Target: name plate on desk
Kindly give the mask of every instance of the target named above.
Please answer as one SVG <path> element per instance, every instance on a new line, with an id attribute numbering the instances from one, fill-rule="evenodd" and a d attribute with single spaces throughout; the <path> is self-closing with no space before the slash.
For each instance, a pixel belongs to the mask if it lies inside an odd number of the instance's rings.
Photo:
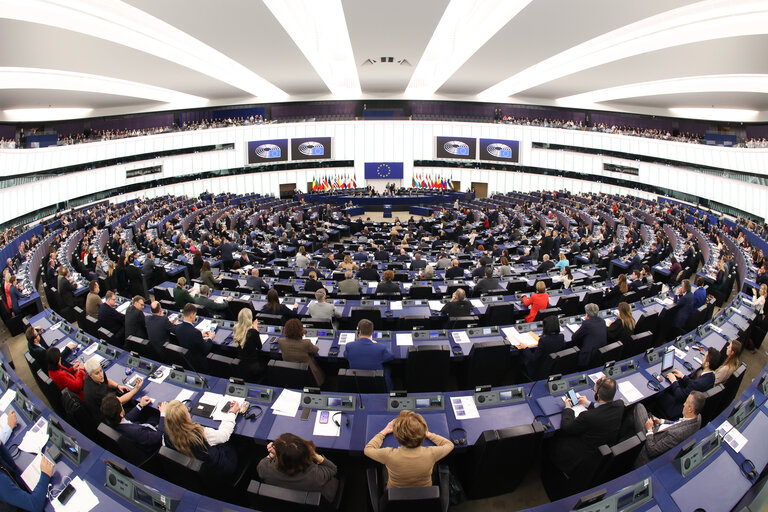
<path id="1" fill-rule="evenodd" d="M 375 331 L 374 334 L 374 338 L 375 340 L 384 341 L 391 341 L 392 337 L 392 332 L 390 331 Z"/>
<path id="2" fill-rule="evenodd" d="M 638 508 L 642 505 L 647 503 L 653 499 L 652 488 L 652 479 L 649 477 L 633 485 L 627 487 L 610 496 L 605 497 L 605 490 L 598 491 L 598 495 L 591 499 L 591 495 L 581 498 L 573 510 L 578 510 L 578 512 L 629 512 Z"/>
<path id="3" fill-rule="evenodd" d="M 677 338 L 674 343 L 674 346 L 679 349 L 684 351 L 687 350 L 688 345 L 693 342 L 693 335 L 682 336 Z M 697 331 L 698 333 L 698 328 Z"/>
<path id="4" fill-rule="evenodd" d="M 131 355 L 128 358 L 126 364 L 130 367 L 136 370 L 144 372 L 148 374 L 152 374 L 156 368 L 155 364 L 149 361 L 144 360 L 139 357 L 137 353 L 131 351 Z"/>
<path id="5" fill-rule="evenodd" d="M 346 299 L 333 299 L 332 302 L 335 305 L 345 305 L 347 301 Z"/>
<path id="6" fill-rule="evenodd" d="M 438 395 L 423 397 L 418 397 L 398 396 L 400 393 L 391 393 L 387 403 L 387 410 L 391 411 L 412 410 L 410 411 L 429 410 L 444 410 L 444 400 L 442 395 Z"/>
<path id="7" fill-rule="evenodd" d="M 637 364 L 634 360 L 630 360 L 620 364 L 608 363 L 604 366 L 603 371 L 604 375 L 615 379 L 616 378 L 627 373 L 634 372 L 637 368 Z"/>
<path id="8" fill-rule="evenodd" d="M 301 400 L 301 405 L 311 409 L 320 409 L 346 411 L 355 411 L 356 407 L 356 397 L 348 395 L 341 395 L 337 396 L 331 395 L 324 395 L 317 393 L 303 392 Z"/>
<path id="9" fill-rule="evenodd" d="M 447 332 L 444 328 L 439 330 L 419 330 L 413 332 L 413 339 L 428 339 L 447 338 Z"/>
<path id="10" fill-rule="evenodd" d="M 12 382 L 10 376 L 7 372 L 5 368 L 4 363 L 0 362 L 0 384 L 3 389 L 8 389 Z"/>
<path id="11" fill-rule="evenodd" d="M 550 394 L 562 394 L 571 389 L 577 388 L 587 384 L 587 374 L 583 374 L 574 377 L 566 378 L 562 378 L 558 375 L 550 376 L 547 385 Z"/>
<path id="12" fill-rule="evenodd" d="M 98 353 L 109 359 L 115 359 L 118 353 L 117 349 L 111 348 L 107 344 L 99 342 L 97 346 L 97 353 Z"/>
<path id="13" fill-rule="evenodd" d="M 525 400 L 525 394 L 522 386 L 521 386 L 511 388 L 498 390 L 491 390 L 480 387 L 476 388 L 474 395 L 474 401 L 478 407 L 483 407 L 501 404 L 508 404 L 523 401 Z"/>
<path id="14" fill-rule="evenodd" d="M 202 376 L 190 373 L 178 366 L 174 366 L 170 372 L 168 378 L 172 382 L 182 385 L 198 389 L 202 389 L 205 385 L 205 381 Z"/>
<path id="15" fill-rule="evenodd" d="M 495 302 L 504 300 L 504 297 L 500 295 L 490 295 L 488 296 L 484 296 L 480 297 L 481 302 L 486 303 Z"/>
<path id="16" fill-rule="evenodd" d="M 703 337 L 708 334 L 712 330 L 711 326 L 708 324 L 706 325 L 700 326 L 696 328 L 696 333 L 700 338 Z"/>
<path id="17" fill-rule="evenodd" d="M 750 398 L 743 402 L 740 402 L 736 404 L 728 418 L 728 421 L 733 427 L 738 429 L 756 409 L 755 397 L 753 394 Z"/>
<path id="18" fill-rule="evenodd" d="M 470 337 L 476 337 L 494 335 L 499 335 L 499 326 L 494 326 L 490 327 L 468 328 L 467 332 Z"/>
<path id="19" fill-rule="evenodd" d="M 271 403 L 273 396 L 273 390 L 271 389 L 244 383 L 242 379 L 231 378 L 227 386 L 226 394 L 239 398 L 245 398 L 249 402 Z"/>
<path id="20" fill-rule="evenodd" d="M 427 299 L 403 299 L 403 306 L 415 306 L 428 305 L 428 303 Z"/>
<path id="21" fill-rule="evenodd" d="M 212 319 L 212 324 L 216 326 L 216 329 L 222 328 L 230 330 L 234 329 L 235 322 L 227 320 L 219 319 L 214 319 L 213 321 Z"/>
<path id="22" fill-rule="evenodd" d="M 306 328 L 306 336 L 311 337 L 327 337 L 334 338 L 335 334 L 333 329 L 326 329 Z"/>
<path id="23" fill-rule="evenodd" d="M 385 306 L 389 305 L 387 300 L 373 299 L 362 299 L 360 302 L 361 306 Z"/>
<path id="24" fill-rule="evenodd" d="M 131 474 L 127 469 L 111 460 L 106 461 L 106 477 L 105 486 L 120 496 L 142 509 L 148 512 L 171 512 L 175 511 L 179 504 L 179 500 L 173 499 L 133 479 Z"/>
<path id="25" fill-rule="evenodd" d="M 35 422 L 42 412 L 27 398 L 23 389 L 19 388 L 14 399 L 16 405 L 27 419 L 31 423 Z"/>
<path id="26" fill-rule="evenodd" d="M 76 465 L 80 465 L 83 459 L 87 456 L 88 452 L 82 449 L 78 443 L 72 437 L 68 435 L 52 420 L 48 424 L 48 433 L 50 442 L 59 449 L 61 453 Z"/>
<path id="27" fill-rule="evenodd" d="M 531 331 L 543 329 L 543 321 L 534 322 L 530 323 L 526 323 L 524 319 L 518 323 L 515 327 L 519 333 L 526 333 Z"/>
<path id="28" fill-rule="evenodd" d="M 721 444 L 720 434 L 716 431 L 711 434 L 694 446 L 692 442 L 682 448 L 681 452 L 675 460 L 675 465 L 684 478 L 693 471 L 717 451 Z"/>

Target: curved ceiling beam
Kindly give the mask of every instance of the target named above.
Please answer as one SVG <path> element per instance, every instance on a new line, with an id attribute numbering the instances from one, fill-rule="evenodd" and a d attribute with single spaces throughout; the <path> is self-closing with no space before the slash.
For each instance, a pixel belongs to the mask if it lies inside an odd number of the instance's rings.
<path id="1" fill-rule="evenodd" d="M 479 98 L 486 100 L 500 100 L 542 84 L 598 66 L 637 55 L 677 46 L 710 40 L 768 33 L 768 3 L 764 0 L 706 0 L 656 15 L 609 32 L 578 45 L 540 62 L 506 79 L 478 94 Z"/>
<path id="2" fill-rule="evenodd" d="M 171 25 L 119 0 L 0 0 L 0 17 L 22 21 L 47 25 L 110 41 L 167 60 L 231 85 L 263 100 L 278 100 L 286 98 L 286 93 L 252 71 L 220 52 Z"/>

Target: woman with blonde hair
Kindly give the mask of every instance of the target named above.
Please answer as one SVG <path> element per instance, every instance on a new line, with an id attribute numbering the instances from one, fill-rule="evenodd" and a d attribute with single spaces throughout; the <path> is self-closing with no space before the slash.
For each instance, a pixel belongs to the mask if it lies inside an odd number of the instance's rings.
<path id="1" fill-rule="evenodd" d="M 259 382 L 262 378 L 264 374 L 265 366 L 262 356 L 262 343 L 259 331 L 259 326 L 258 319 L 254 319 L 250 308 L 245 307 L 238 314 L 238 320 L 233 329 L 233 339 L 237 348 L 238 355 L 242 377 L 249 382 Z"/>
<path id="2" fill-rule="evenodd" d="M 435 271 L 433 266 L 428 264 L 423 270 L 422 274 L 421 275 L 421 279 L 427 280 L 431 280 L 435 279 Z"/>
<path id="3" fill-rule="evenodd" d="M 189 457 L 196 458 L 203 462 L 203 469 L 206 473 L 223 477 L 232 475 L 237 467 L 237 453 L 234 447 L 228 443 L 235 426 L 236 415 L 246 411 L 248 407 L 248 402 L 236 404 L 225 415 L 218 429 L 204 427 L 192 421 L 189 411 L 186 406 L 176 399 L 168 403 L 165 413 L 163 444 Z"/>
<path id="4" fill-rule="evenodd" d="M 627 302 L 620 302 L 618 305 L 618 317 L 607 327 L 607 336 L 608 344 L 619 340 L 623 343 L 631 342 L 631 337 L 634 332 L 635 326 L 635 321 L 631 312 L 631 308 Z"/>
<path id="5" fill-rule="evenodd" d="M 345 255 L 343 261 L 339 266 L 341 269 L 348 270 L 352 270 L 356 271 L 359 270 L 359 266 L 354 263 L 351 256 L 349 254 Z"/>
<path id="6" fill-rule="evenodd" d="M 426 422 L 420 414 L 411 411 L 403 410 L 398 416 L 387 424 L 385 428 L 373 437 L 365 447 L 364 452 L 366 456 L 385 465 L 388 473 L 387 487 L 419 487 L 432 485 L 432 471 L 435 463 L 450 453 L 454 447 L 453 442 L 439 435 L 429 432 Z M 383 441 L 391 432 L 400 445 L 396 448 L 382 448 Z M 424 439 L 428 439 L 436 446 L 422 446 Z"/>
<path id="7" fill-rule="evenodd" d="M 715 372 L 715 385 L 725 383 L 740 365 L 740 356 L 742 349 L 742 344 L 736 340 L 731 340 L 727 347 L 725 360 Z"/>
<path id="8" fill-rule="evenodd" d="M 186 304 L 195 302 L 192 296 L 185 288 L 186 282 L 186 278 L 182 277 L 179 277 L 176 285 L 173 290 L 173 294 L 174 300 L 181 311 Z"/>

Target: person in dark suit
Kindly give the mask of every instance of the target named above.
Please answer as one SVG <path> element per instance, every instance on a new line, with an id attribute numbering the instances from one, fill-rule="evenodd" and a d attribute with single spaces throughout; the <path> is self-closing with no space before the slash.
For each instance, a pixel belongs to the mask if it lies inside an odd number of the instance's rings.
<path id="1" fill-rule="evenodd" d="M 15 275 L 10 275 L 5 285 L 5 289 L 6 293 L 4 298 L 6 302 L 6 306 L 14 316 L 19 315 L 21 311 L 19 303 L 22 298 L 21 292 L 17 283 L 17 279 Z"/>
<path id="2" fill-rule="evenodd" d="M 464 269 L 459 266 L 459 262 L 457 259 L 453 259 L 450 267 L 445 271 L 445 275 L 446 279 L 459 279 L 464 277 Z"/>
<path id="3" fill-rule="evenodd" d="M 306 280 L 304 290 L 310 292 L 314 292 L 319 289 L 324 288 L 324 285 L 317 279 L 317 275 L 315 271 L 310 271 L 308 275 L 308 279 Z"/>
<path id="4" fill-rule="evenodd" d="M 363 268 L 359 270 L 358 276 L 360 280 L 365 282 L 374 281 L 379 281 L 380 277 L 377 271 L 373 267 L 372 262 L 368 261 Z"/>
<path id="5" fill-rule="evenodd" d="M 223 243 L 219 247 L 219 254 L 221 258 L 222 262 L 222 266 L 224 270 L 230 270 L 234 262 L 234 257 L 233 253 L 236 251 L 237 247 L 227 239 L 225 238 Z"/>
<path id="6" fill-rule="evenodd" d="M 549 254 L 544 253 L 542 256 L 542 261 L 539 265 L 536 270 L 537 273 L 545 273 L 553 269 L 555 266 L 554 262 L 551 261 Z"/>
<path id="7" fill-rule="evenodd" d="M 384 370 L 383 364 L 394 359 L 393 355 L 384 344 L 379 344 L 373 340 L 374 326 L 370 320 L 363 319 L 359 321 L 357 328 L 357 338 L 354 342 L 346 343 L 344 351 L 344 357 L 349 363 L 349 369 L 366 370 Z M 391 380 L 388 373 L 385 370 L 385 377 L 387 382 L 388 388 L 391 388 Z"/>
<path id="8" fill-rule="evenodd" d="M 618 305 L 618 317 L 607 327 L 607 343 L 612 343 L 616 341 L 621 341 L 625 345 L 631 342 L 631 338 L 634 333 L 635 321 L 628 302 L 620 302 Z"/>
<path id="9" fill-rule="evenodd" d="M 115 309 L 116 303 L 116 294 L 111 291 L 106 291 L 104 303 L 99 307 L 98 318 L 98 326 L 106 329 L 115 335 L 115 339 L 123 339 L 125 328 L 125 315 L 119 312 Z"/>
<path id="10" fill-rule="evenodd" d="M 376 289 L 377 294 L 381 293 L 388 294 L 397 294 L 402 292 L 399 285 L 393 282 L 394 274 L 393 270 L 386 270 L 383 275 L 383 280 L 378 285 Z"/>
<path id="11" fill-rule="evenodd" d="M 280 315 L 282 319 L 282 323 L 285 324 L 290 319 L 296 317 L 295 309 L 298 308 L 298 303 L 295 301 L 293 309 L 289 308 L 284 304 L 280 304 L 280 299 L 277 291 L 273 289 L 270 289 L 267 294 L 267 300 L 261 311 L 268 314 L 275 315 Z"/>
<path id="12" fill-rule="evenodd" d="M 691 284 L 689 280 L 683 280 L 680 287 L 675 292 L 675 296 L 674 298 L 675 304 L 672 308 L 674 321 L 673 321 L 674 327 L 680 331 L 684 329 L 688 321 L 694 313 L 694 297 L 691 291 Z"/>
<path id="13" fill-rule="evenodd" d="M 707 290 L 705 287 L 706 282 L 702 276 L 698 276 L 696 282 L 697 290 L 692 294 L 694 299 L 693 306 L 694 311 L 706 303 L 707 294 Z"/>
<path id="14" fill-rule="evenodd" d="M 551 230 L 547 229 L 545 233 L 544 237 L 542 237 L 540 247 L 540 254 L 548 256 L 552 254 L 552 250 L 554 245 L 554 241 Z"/>
<path id="15" fill-rule="evenodd" d="M 246 281 L 245 286 L 251 288 L 255 292 L 265 294 L 269 289 L 269 287 L 264 280 L 260 277 L 259 273 L 259 269 L 255 268 L 251 270 L 251 274 Z"/>
<path id="16" fill-rule="evenodd" d="M 720 364 L 720 352 L 713 347 L 709 347 L 703 359 L 701 370 L 696 370 L 686 377 L 678 370 L 673 370 L 667 374 L 667 378 L 672 384 L 658 396 L 658 406 L 662 417 L 674 421 L 682 415 L 684 403 L 691 391 L 707 391 L 714 386 L 716 377 L 713 368 L 718 368 Z"/>
<path id="17" fill-rule="evenodd" d="M 441 314 L 451 318 L 467 316 L 471 315 L 471 311 L 472 307 L 470 302 L 466 298 L 466 293 L 463 288 L 457 288 L 452 295 L 451 301 L 445 304 L 441 310 Z"/>
<path id="18" fill-rule="evenodd" d="M 145 295 L 145 293 L 142 274 L 140 269 L 135 264 L 131 263 L 125 267 L 125 273 L 128 280 L 128 296 L 139 295 Z M 136 255 L 134 254 L 130 260 L 133 261 Z"/>
<path id="19" fill-rule="evenodd" d="M 153 276 L 156 266 L 153 253 L 149 251 L 147 254 L 141 270 L 143 274 L 150 286 L 152 286 L 151 280 Z"/>
<path id="20" fill-rule="evenodd" d="M 75 292 L 77 288 L 70 277 L 70 273 L 68 268 L 63 265 L 59 267 L 58 274 L 57 289 L 61 302 L 62 308 L 74 308 L 75 304 L 74 292 Z"/>
<path id="21" fill-rule="evenodd" d="M 571 400 L 566 398 L 561 423 L 561 431 L 550 447 L 550 461 L 561 471 L 570 477 L 575 477 L 582 468 L 590 468 L 599 456 L 598 447 L 605 444 L 610 446 L 616 442 L 619 434 L 625 405 L 622 400 L 614 400 L 617 384 L 612 378 L 602 377 L 594 385 L 595 402 L 591 403 L 582 395 L 577 403 L 588 408 L 576 417 Z"/>
<path id="22" fill-rule="evenodd" d="M 550 354 L 565 349 L 565 341 L 564 336 L 561 332 L 559 321 L 556 315 L 547 316 L 543 321 L 543 333 L 535 347 L 527 347 L 516 340 L 508 340 L 522 351 L 521 363 L 527 374 L 530 378 L 535 379 L 539 372 L 539 368 L 544 364 Z"/>
<path id="23" fill-rule="evenodd" d="M 25 336 L 27 340 L 28 350 L 41 369 L 46 370 L 48 363 L 46 358 L 46 354 L 49 348 L 46 342 L 42 339 L 41 334 L 44 330 L 41 328 L 36 328 L 30 325 L 27 328 L 25 332 Z M 73 342 L 69 342 L 61 353 L 61 359 L 66 360 L 70 353 L 77 345 Z"/>
<path id="24" fill-rule="evenodd" d="M 477 293 L 481 293 L 493 291 L 499 289 L 499 283 L 497 279 L 493 277 L 493 271 L 491 267 L 486 267 L 485 273 L 485 277 L 477 282 L 474 288 Z"/>
<path id="25" fill-rule="evenodd" d="M 207 313 L 225 316 L 228 315 L 229 303 L 232 297 L 228 296 L 220 303 L 215 301 L 210 298 L 211 288 L 207 285 L 202 285 L 200 288 L 200 292 L 195 299 L 195 303 L 205 308 Z"/>
<path id="26" fill-rule="evenodd" d="M 632 249 L 631 253 L 631 257 L 629 262 L 629 266 L 630 270 L 640 270 L 642 267 L 642 259 L 638 254 L 636 249 Z"/>
<path id="27" fill-rule="evenodd" d="M 374 254 L 374 260 L 379 261 L 388 261 L 389 259 L 389 253 L 385 251 L 384 250 L 382 245 L 378 246 L 377 250 Z"/>
<path id="28" fill-rule="evenodd" d="M 154 300 L 150 305 L 152 315 L 146 318 L 145 322 L 149 344 L 153 352 L 158 356 L 163 355 L 163 345 L 167 342 L 171 341 L 170 335 L 176 333 L 176 327 L 165 315 L 162 310 L 160 303 Z"/>
<path id="29" fill-rule="evenodd" d="M 636 404 L 633 412 L 635 432 L 644 431 L 646 436 L 645 442 L 635 463 L 636 467 L 643 466 L 653 459 L 673 448 L 698 431 L 701 425 L 701 418 L 700 414 L 705 404 L 706 394 L 700 391 L 691 391 L 683 406 L 682 417 L 671 422 L 666 420 L 650 416 L 642 403 Z"/>
<path id="30" fill-rule="evenodd" d="M 138 295 L 133 297 L 131 306 L 128 309 L 125 315 L 125 336 L 136 336 L 142 339 L 148 339 L 148 335 L 143 310 L 145 303 L 144 298 Z"/>
<path id="31" fill-rule="evenodd" d="M 147 423 L 139 423 L 142 409 L 151 404 L 151 398 L 147 396 L 142 397 L 137 405 L 126 414 L 121 401 L 113 394 L 108 394 L 102 399 L 100 409 L 102 414 L 111 427 L 119 432 L 134 444 L 136 448 L 149 455 L 161 446 L 164 422 L 164 415 L 168 402 L 161 402 L 158 407 L 161 415 L 158 426 Z"/>
<path id="32" fill-rule="evenodd" d="M 201 332 L 194 326 L 197 316 L 197 309 L 194 304 L 186 304 L 183 309 L 183 322 L 177 326 L 176 331 L 177 340 L 181 346 L 189 350 L 188 356 L 189 362 L 193 367 L 192 369 L 197 372 L 205 373 L 208 368 L 206 357 L 213 347 L 212 335 L 209 331 Z"/>
<path id="33" fill-rule="evenodd" d="M 580 327 L 572 336 L 571 341 L 579 347 L 580 351 L 578 361 L 578 369 L 590 368 L 598 349 L 606 345 L 607 341 L 607 329 L 604 320 L 598 316 L 599 312 L 598 306 L 593 303 L 588 303 L 585 307 L 586 316 Z"/>
<path id="34" fill-rule="evenodd" d="M 414 259 L 411 263 L 410 270 L 422 270 L 427 267 L 427 262 L 422 259 L 422 254 L 419 252 L 415 253 Z"/>
<path id="35" fill-rule="evenodd" d="M 642 271 L 638 269 L 632 271 L 631 277 L 628 286 L 628 291 L 634 291 L 645 284 L 643 281 L 641 273 Z"/>
<path id="36" fill-rule="evenodd" d="M 334 260 L 334 256 L 331 252 L 327 256 L 321 259 L 318 265 L 319 267 L 324 268 L 331 270 L 335 270 L 337 266 Z"/>

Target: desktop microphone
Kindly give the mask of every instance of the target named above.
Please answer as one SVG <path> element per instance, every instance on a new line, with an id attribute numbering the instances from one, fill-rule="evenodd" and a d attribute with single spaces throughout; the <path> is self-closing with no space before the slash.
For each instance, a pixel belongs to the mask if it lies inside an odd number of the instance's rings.
<path id="1" fill-rule="evenodd" d="M 527 395 L 527 398 L 530 398 L 533 390 L 535 386 L 538 381 L 534 381 Z"/>
<path id="2" fill-rule="evenodd" d="M 352 370 L 352 372 L 356 387 L 357 390 L 359 407 L 360 409 L 364 409 L 360 388 L 357 376 L 357 370 Z"/>
<path id="3" fill-rule="evenodd" d="M 201 379 L 206 390 L 210 390 L 210 388 L 207 382 L 207 379 L 199 373 L 189 361 L 183 353 L 179 354 L 181 355 L 185 362 L 188 366 L 195 374 L 195 375 Z"/>

